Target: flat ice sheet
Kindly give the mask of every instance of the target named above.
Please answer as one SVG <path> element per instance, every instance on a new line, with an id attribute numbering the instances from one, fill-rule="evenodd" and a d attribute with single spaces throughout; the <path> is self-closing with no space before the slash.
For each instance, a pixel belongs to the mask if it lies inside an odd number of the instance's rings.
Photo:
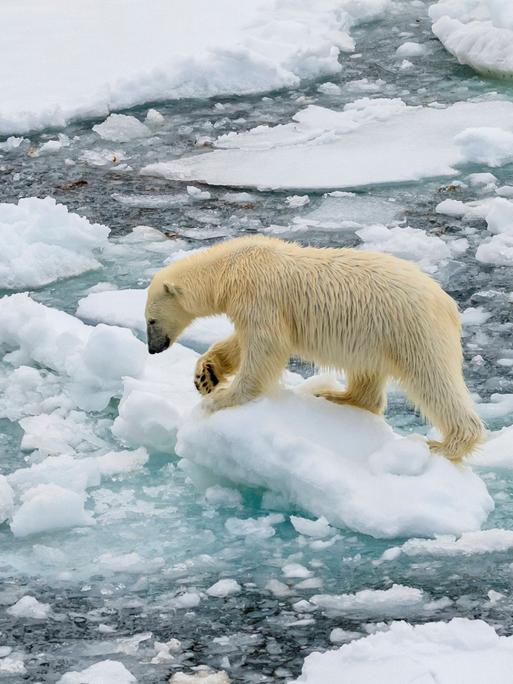
<path id="1" fill-rule="evenodd" d="M 467 128 L 482 126 L 510 128 L 513 117 L 513 103 L 502 101 L 488 101 L 476 103 L 460 102 L 444 109 L 425 107 L 408 107 L 400 100 L 371 100 L 363 99 L 347 105 L 342 113 L 312 105 L 297 114 L 293 123 L 272 128 L 262 126 L 245 133 L 225 136 L 217 144 L 225 148 L 172 161 L 152 164 L 143 168 L 140 173 L 174 180 L 203 182 L 209 184 L 269 189 L 312 190 L 355 187 L 376 184 L 412 181 L 424 178 L 454 176 L 457 172 L 454 167 L 463 159 L 454 137 Z"/>

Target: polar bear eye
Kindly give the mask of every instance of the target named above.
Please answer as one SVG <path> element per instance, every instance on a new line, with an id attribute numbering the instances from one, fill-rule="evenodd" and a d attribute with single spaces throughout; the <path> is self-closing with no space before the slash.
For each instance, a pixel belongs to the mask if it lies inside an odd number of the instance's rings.
<path id="1" fill-rule="evenodd" d="M 156 320 L 154 319 L 149 319 L 148 322 L 149 325 L 154 325 L 156 322 Z"/>

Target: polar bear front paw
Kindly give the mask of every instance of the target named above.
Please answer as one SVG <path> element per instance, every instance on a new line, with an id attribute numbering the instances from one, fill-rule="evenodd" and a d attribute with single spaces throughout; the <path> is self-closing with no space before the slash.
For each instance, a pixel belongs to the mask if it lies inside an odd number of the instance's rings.
<path id="1" fill-rule="evenodd" d="M 200 357 L 197 363 L 195 371 L 194 383 L 196 388 L 201 395 L 209 395 L 219 383 L 221 379 L 212 362 L 208 360 L 208 357 Z"/>

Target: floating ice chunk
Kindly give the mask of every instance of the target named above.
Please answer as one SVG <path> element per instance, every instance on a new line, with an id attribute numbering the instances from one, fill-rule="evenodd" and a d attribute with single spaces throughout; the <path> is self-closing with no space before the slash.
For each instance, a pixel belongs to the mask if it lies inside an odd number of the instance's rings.
<path id="1" fill-rule="evenodd" d="M 322 84 L 318 87 L 318 91 L 324 94 L 333 95 L 339 95 L 341 92 L 341 87 L 336 84 L 331 82 L 327 82 Z"/>
<path id="2" fill-rule="evenodd" d="M 285 564 L 282 568 L 283 576 L 289 579 L 303 579 L 310 578 L 313 573 L 304 566 L 298 563 L 294 562 Z"/>
<path id="3" fill-rule="evenodd" d="M 274 525 L 282 523 L 285 519 L 282 514 L 273 514 L 258 518 L 249 518 L 243 519 L 234 517 L 226 519 L 225 527 L 230 534 L 237 537 L 246 537 L 250 539 L 266 539 L 275 535 Z"/>
<path id="4" fill-rule="evenodd" d="M 0 143 L 0 152 L 10 152 L 19 148 L 22 143 L 27 139 L 21 137 L 9 136 L 5 142 Z"/>
<path id="5" fill-rule="evenodd" d="M 0 525 L 12 515 L 14 503 L 14 495 L 11 487 L 6 477 L 0 474 Z"/>
<path id="6" fill-rule="evenodd" d="M 188 195 L 194 199 L 199 200 L 207 200 L 211 198 L 211 193 L 207 191 L 204 191 L 194 186 L 187 186 L 186 190 Z"/>
<path id="7" fill-rule="evenodd" d="M 206 593 L 210 596 L 219 598 L 228 596 L 236 594 L 241 592 L 241 587 L 239 583 L 235 580 L 231 579 L 222 579 L 217 582 L 206 590 Z"/>
<path id="8" fill-rule="evenodd" d="M 298 208 L 304 206 L 310 202 L 308 195 L 294 195 L 286 198 L 286 204 L 291 208 Z"/>
<path id="9" fill-rule="evenodd" d="M 170 607 L 177 609 L 189 609 L 194 608 L 200 605 L 201 600 L 201 596 L 196 592 L 186 592 L 174 598 L 170 601 Z"/>
<path id="10" fill-rule="evenodd" d="M 126 668 L 123 664 L 117 661 L 110 660 L 106 660 L 96 663 L 81 671 L 71 671 L 65 674 L 58 680 L 57 684 L 108 684 L 134 684 L 137 680 Z"/>
<path id="11" fill-rule="evenodd" d="M 41 145 L 37 150 L 37 156 L 55 153 L 59 151 L 64 147 L 68 147 L 70 145 L 70 141 L 69 137 L 64 134 L 59 134 L 57 139 L 48 141 Z"/>
<path id="12" fill-rule="evenodd" d="M 174 674 L 169 681 L 172 684 L 230 684 L 230 679 L 225 671 L 220 671 L 216 672 L 207 668 L 203 670 L 200 670 L 193 674 L 189 674 L 182 672 L 178 672 Z"/>
<path id="13" fill-rule="evenodd" d="M 491 626 L 482 621 L 463 618 L 455 618 L 447 623 L 435 622 L 414 626 L 404 622 L 394 622 L 388 631 L 380 632 L 325 653 L 314 652 L 305 659 L 301 676 L 289 684 L 339 684 L 342 680 L 355 684 L 410 684 L 417 682 L 444 684 L 454 684 L 464 671 L 466 684 L 479 684 L 485 680 L 488 684 L 503 684 L 509 679 L 513 663 L 513 637 L 499 637 Z"/>
<path id="14" fill-rule="evenodd" d="M 292 123 L 271 128 L 260 126 L 248 132 L 223 136 L 216 142 L 216 147 L 227 148 L 144 167 L 140 173 L 182 181 L 193 181 L 215 185 L 240 186 L 264 189 L 279 189 L 304 190 L 345 188 L 456 175 L 455 166 L 462 161 L 460 149 L 454 142 L 455 136 L 468 128 L 482 126 L 509 128 L 513 117 L 513 103 L 504 101 L 460 102 L 445 108 L 408 107 L 400 99 L 363 99 L 347 104 L 342 113 L 312 105 L 296 114 Z"/>
<path id="15" fill-rule="evenodd" d="M 110 476 L 134 471 L 138 470 L 147 463 L 149 456 L 145 448 L 140 448 L 133 451 L 112 451 L 96 458 L 101 475 Z"/>
<path id="16" fill-rule="evenodd" d="M 467 176 L 467 180 L 472 187 L 478 187 L 486 189 L 495 189 L 497 182 L 497 178 L 492 173 L 486 172 L 481 173 L 474 173 Z"/>
<path id="17" fill-rule="evenodd" d="M 17 653 L 15 652 L 0 659 L 0 674 L 11 675 L 19 675 L 26 674 L 26 669 L 24 663 L 24 658 L 22 653 Z"/>
<path id="18" fill-rule="evenodd" d="M 487 321 L 492 315 L 492 313 L 485 310 L 484 307 L 469 307 L 462 311 L 460 316 L 462 324 L 466 326 L 474 326 L 481 325 Z"/>
<path id="19" fill-rule="evenodd" d="M 411 58 L 423 56 L 428 52 L 426 45 L 414 42 L 408 41 L 399 46 L 396 51 L 396 56 L 403 58 Z"/>
<path id="20" fill-rule="evenodd" d="M 513 77 L 513 23 L 510 3 L 492 0 L 440 0 L 429 8 L 429 13 L 433 23 L 432 30 L 447 50 L 455 56 L 460 63 L 468 65 L 482 74 L 507 78 Z"/>
<path id="21" fill-rule="evenodd" d="M 326 518 L 321 517 L 316 520 L 311 520 L 297 516 L 290 516 L 290 520 L 293 526 L 298 533 L 307 536 L 317 538 L 323 538 L 329 536 L 335 532 L 330 526 Z"/>
<path id="22" fill-rule="evenodd" d="M 145 122 L 147 126 L 154 127 L 158 127 L 164 124 L 165 118 L 159 111 L 153 108 L 150 108 L 147 113 L 145 118 Z"/>
<path id="23" fill-rule="evenodd" d="M 362 249 L 374 251 L 388 252 L 400 257 L 417 262 L 422 269 L 429 273 L 433 273 L 451 257 L 451 251 L 447 243 L 437 236 L 428 234 L 424 230 L 413 228 L 409 226 L 388 228 L 383 225 L 370 225 L 355 232 L 363 241 Z"/>
<path id="24" fill-rule="evenodd" d="M 311 603 L 320 608 L 330 617 L 343 616 L 387 617 L 391 618 L 404 617 L 413 613 L 417 613 L 427 600 L 423 591 L 417 588 L 394 584 L 389 590 L 363 590 L 353 594 L 332 595 L 328 594 L 313 595 L 310 599 Z"/>
<path id="25" fill-rule="evenodd" d="M 242 502 L 242 496 L 236 489 L 215 485 L 208 488 L 205 492 L 205 498 L 208 503 L 214 506 L 228 507 L 232 508 L 241 506 Z"/>
<path id="26" fill-rule="evenodd" d="M 19 200 L 18 204 L 0 204 L 0 239 L 3 245 L 0 257 L 0 280 L 3 289 L 15 289 L 38 288 L 60 279 L 76 276 L 84 272 L 100 268 L 100 264 L 95 257 L 96 253 L 107 245 L 109 229 L 101 224 L 92 224 L 86 219 L 68 211 L 66 207 L 56 203 L 54 199 L 48 197 L 44 199 L 28 198 Z"/>
<path id="27" fill-rule="evenodd" d="M 20 468 L 8 476 L 9 483 L 18 490 L 26 492 L 42 484 L 52 484 L 79 493 L 84 492 L 87 488 L 100 485 L 101 475 L 96 458 L 74 459 L 70 454 L 45 458 L 42 462 L 34 464 L 27 468 Z"/>
<path id="28" fill-rule="evenodd" d="M 341 643 L 349 642 L 362 637 L 362 633 L 345 630 L 341 628 L 334 628 L 330 633 L 329 638 L 331 642 L 336 644 Z"/>
<path id="29" fill-rule="evenodd" d="M 8 614 L 18 618 L 41 619 L 46 619 L 49 615 L 51 611 L 51 605 L 40 602 L 32 596 L 27 595 L 20 598 L 18 602 L 6 610 Z"/>
<path id="30" fill-rule="evenodd" d="M 10 526 L 15 537 L 23 537 L 52 530 L 93 525 L 95 521 L 91 514 L 84 510 L 85 496 L 81 494 L 54 484 L 40 484 L 27 490 L 23 496 L 23 503 L 15 512 Z"/>
<path id="31" fill-rule="evenodd" d="M 501 266 L 509 266 L 513 265 L 513 235 L 495 235 L 490 241 L 480 244 L 476 252 L 476 259 L 483 263 Z"/>
<path id="32" fill-rule="evenodd" d="M 382 560 L 392 560 L 403 554 L 410 556 L 451 556 L 493 553 L 507 551 L 513 548 L 513 531 L 502 529 L 489 529 L 479 531 L 463 533 L 459 539 L 452 535 L 442 536 L 430 540 L 420 539 L 410 539 L 402 545 L 386 551 Z"/>
<path id="33" fill-rule="evenodd" d="M 93 125 L 93 131 L 97 133 L 102 139 L 117 142 L 127 142 L 138 138 L 150 136 L 151 132 L 148 127 L 133 116 L 121 114 L 112 114 L 100 124 Z"/>
<path id="34" fill-rule="evenodd" d="M 466 162 L 483 163 L 491 167 L 498 167 L 513 161 L 513 132 L 493 127 L 481 127 L 477 128 L 470 128 L 463 131 L 455 137 L 455 142 L 460 149 L 462 160 Z"/>
<path id="35" fill-rule="evenodd" d="M 460 534 L 464 531 L 479 529 L 493 506 L 483 482 L 467 468 L 456 467 L 446 459 L 428 454 L 428 449 L 420 448 L 418 439 L 399 439 L 381 418 L 362 410 L 346 406 L 336 406 L 322 400 L 288 391 L 282 391 L 274 397 L 266 397 L 239 407 L 221 411 L 209 416 L 194 413 L 179 429 L 176 450 L 181 457 L 227 481 L 269 490 L 284 497 L 290 505 L 316 516 L 324 516 L 332 525 L 346 527 L 378 537 L 391 537 L 405 535 L 429 536 L 442 533 Z M 370 457 L 385 446 L 389 450 L 382 468 L 378 467 L 380 457 Z M 394 457 L 394 445 L 400 447 Z M 412 457 L 416 465 L 412 473 Z"/>

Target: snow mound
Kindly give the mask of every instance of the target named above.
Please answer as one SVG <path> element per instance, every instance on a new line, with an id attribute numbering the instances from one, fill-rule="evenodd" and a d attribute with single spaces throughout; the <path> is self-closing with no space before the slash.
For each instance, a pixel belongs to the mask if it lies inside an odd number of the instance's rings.
<path id="1" fill-rule="evenodd" d="M 480 73 L 496 77 L 513 78 L 513 8 L 507 0 L 440 0 L 429 8 L 429 13 L 433 23 L 433 32 L 449 52 L 453 54 L 460 63 L 468 65 Z"/>
<path id="2" fill-rule="evenodd" d="M 0 257 L 0 280 L 3 289 L 14 290 L 33 288 L 38 288 L 61 279 L 78 275 L 87 271 L 98 269 L 101 265 L 95 257 L 95 253 L 105 247 L 108 242 L 109 229 L 103 225 L 90 223 L 86 219 L 68 211 L 64 205 L 58 204 L 53 198 L 38 199 L 33 197 L 19 200 L 18 204 L 0 204 L 0 239 L 2 246 Z"/>
<path id="3" fill-rule="evenodd" d="M 339 684 L 343 681 L 353 684 L 411 684 L 415 682 L 429 684 L 452 684 L 458 681 L 464 681 L 468 684 L 480 684 L 485 681 L 489 684 L 502 684 L 510 680 L 513 663 L 513 637 L 499 637 L 491 626 L 480 620 L 456 618 L 447 623 L 435 622 L 414 626 L 404 622 L 393 623 L 388 631 L 380 632 L 325 653 L 313 653 L 307 657 L 304 663 L 301 676 L 291 684 Z"/>
<path id="4" fill-rule="evenodd" d="M 204 416 L 197 410 L 178 429 L 176 452 L 183 458 L 189 475 L 199 482 L 205 481 L 205 473 L 214 474 L 223 481 L 279 493 L 292 507 L 326 519 L 335 526 L 345 527 L 377 537 L 424 536 L 446 533 L 456 534 L 479 528 L 494 506 L 483 482 L 468 467 L 457 467 L 442 457 L 430 455 L 424 440 L 417 436 L 399 438 L 381 418 L 353 407 L 337 406 L 320 399 L 290 391 L 282 391 L 274 397 L 266 397 L 243 406 Z"/>
<path id="5" fill-rule="evenodd" d="M 168 162 L 150 164 L 142 169 L 141 174 L 183 181 L 197 181 L 213 185 L 241 186 L 264 189 L 313 190 L 418 180 L 424 178 L 450 176 L 457 174 L 454 166 L 463 161 L 460 149 L 454 141 L 456 135 L 466 129 L 481 126 L 509 128 L 513 115 L 513 103 L 502 101 L 460 102 L 443 109 L 407 106 L 401 100 L 363 98 L 347 105 L 339 112 L 312 105 L 295 115 L 293 123 L 272 127 L 260 126 L 247 132 L 222 136 L 215 145 L 221 149 Z"/>
<path id="6" fill-rule="evenodd" d="M 281 0 L 240 3 L 235 0 L 219 0 L 215 3 L 191 0 L 177 12 L 176 6 L 166 0 L 154 0 L 150 13 L 144 0 L 104 2 L 93 0 L 70 12 L 67 0 L 55 0 L 44 9 L 37 0 L 28 0 L 22 3 L 1 3 L 0 8 L 0 25 L 10 27 L 4 34 L 0 56 L 0 85 L 2 96 L 0 107 L 0 135 L 64 125 L 72 119 L 83 117 L 106 116 L 110 111 L 164 99 L 212 97 L 217 95 L 254 93 L 281 88 L 296 88 L 302 80 L 337 73 L 343 68 L 338 60 L 340 51 L 352 52 L 354 44 L 349 32 L 353 25 L 379 17 L 390 5 L 392 0 L 326 0 L 321 3 Z M 33 68 L 33 54 L 46 55 L 36 74 Z M 134 51 L 134 34 L 144 49 Z"/>

